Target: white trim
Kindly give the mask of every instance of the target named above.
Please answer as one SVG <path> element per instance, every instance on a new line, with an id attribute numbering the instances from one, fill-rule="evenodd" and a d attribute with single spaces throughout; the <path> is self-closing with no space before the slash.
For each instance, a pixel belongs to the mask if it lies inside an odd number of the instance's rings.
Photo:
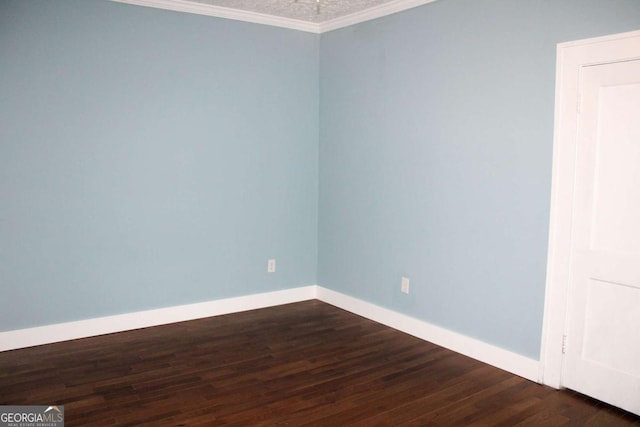
<path id="1" fill-rule="evenodd" d="M 316 293 L 316 285 L 297 288 L 185 305 L 97 318 L 4 332 L 0 332 L 0 351 L 10 350 L 112 333 L 125 331 L 202 318 L 250 310 L 315 299 Z"/>
<path id="2" fill-rule="evenodd" d="M 4 332 L 0 332 L 0 351 L 4 351 L 143 328 L 268 307 L 314 299 L 333 305 L 398 330 L 412 335 L 533 381 L 538 379 L 538 362 L 523 356 L 462 335 L 394 311 L 318 286 L 313 285 L 291 289 L 151 310 L 24 329 Z"/>
<path id="3" fill-rule="evenodd" d="M 395 0 L 368 9 L 324 22 L 319 24 L 319 33 L 322 33 L 353 25 L 382 17 L 423 5 L 437 1 L 438 0 Z"/>
<path id="4" fill-rule="evenodd" d="M 417 319 L 349 296 L 318 286 L 317 291 L 317 299 L 419 338 L 483 362 L 533 381 L 538 381 L 539 362 L 529 358 L 466 336 L 448 330 Z"/>
<path id="5" fill-rule="evenodd" d="M 558 44 L 557 55 L 555 117 L 549 239 L 547 273 L 540 364 L 540 379 L 544 384 L 557 388 L 562 387 L 562 344 L 566 329 L 567 301 L 570 265 L 573 194 L 575 169 L 576 136 L 578 120 L 577 108 L 580 74 L 582 67 L 603 63 L 633 59 L 626 54 L 630 46 L 636 46 L 640 41 L 640 31 L 625 33 Z"/>
<path id="6" fill-rule="evenodd" d="M 274 26 L 319 34 L 352 25 L 371 20 L 437 1 L 438 0 L 395 0 L 358 12 L 320 23 L 305 21 L 231 8 L 200 3 L 186 0 L 110 0 L 116 2 L 201 15 L 225 18 L 247 22 Z"/>
<path id="7" fill-rule="evenodd" d="M 224 18 L 291 29 L 314 33 L 319 33 L 319 25 L 316 23 L 254 12 L 231 8 L 199 3 L 185 0 L 110 0 L 116 2 L 181 12 L 209 16 Z"/>

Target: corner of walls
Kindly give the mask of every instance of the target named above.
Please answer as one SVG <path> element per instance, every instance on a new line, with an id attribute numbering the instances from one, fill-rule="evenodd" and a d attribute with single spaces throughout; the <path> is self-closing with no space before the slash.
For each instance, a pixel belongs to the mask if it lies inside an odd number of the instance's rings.
<path id="1" fill-rule="evenodd" d="M 191 304 L 63 323 L 10 331 L 0 332 L 0 351 L 5 351 L 144 328 L 251 310 L 316 299 L 435 344 L 533 381 L 538 382 L 539 363 L 526 357 L 450 331 L 411 317 L 329 289 L 318 285 L 311 285 L 302 287 Z"/>
<path id="2" fill-rule="evenodd" d="M 321 40 L 322 34 L 317 34 L 315 46 L 316 52 L 316 58 L 315 77 L 317 95 L 315 100 L 316 116 L 316 136 L 315 153 L 316 159 L 315 168 L 316 166 L 315 175 L 316 181 L 315 189 L 316 193 L 315 228 L 315 258 L 314 283 L 318 283 L 319 269 L 320 237 L 320 192 L 321 188 L 320 169 L 321 163 L 320 154 L 321 128 L 322 130 L 321 119 Z"/>

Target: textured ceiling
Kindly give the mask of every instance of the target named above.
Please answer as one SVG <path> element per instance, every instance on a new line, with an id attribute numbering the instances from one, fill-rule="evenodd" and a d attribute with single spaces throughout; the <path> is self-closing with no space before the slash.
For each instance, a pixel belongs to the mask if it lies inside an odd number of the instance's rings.
<path id="1" fill-rule="evenodd" d="M 437 0 L 281 0 L 111 0 L 111 1 L 142 6 L 237 20 L 248 22 L 275 26 L 316 33 L 322 33 L 378 18 L 437 1 Z"/>
<path id="2" fill-rule="evenodd" d="M 393 0 L 320 0 L 318 9 L 316 0 L 196 0 L 190 0 L 195 3 L 217 6 L 270 15 L 291 19 L 300 20 L 315 23 L 321 23 L 345 16 L 388 3 L 395 1 Z"/>

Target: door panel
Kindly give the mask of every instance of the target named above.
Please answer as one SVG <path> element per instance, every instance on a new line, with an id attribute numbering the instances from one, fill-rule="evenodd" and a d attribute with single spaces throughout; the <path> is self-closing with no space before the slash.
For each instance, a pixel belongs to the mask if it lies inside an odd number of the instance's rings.
<path id="1" fill-rule="evenodd" d="M 640 84 L 623 85 L 618 86 L 600 87 L 598 93 L 598 110 L 596 144 L 596 168 L 594 182 L 594 217 L 591 236 L 591 250 L 597 250 L 633 254 L 640 254 L 640 238 L 629 237 L 640 237 L 640 177 L 640 131 L 638 109 L 640 97 Z M 622 63 L 615 66 L 624 68 L 632 66 L 627 63 Z"/>
<path id="2" fill-rule="evenodd" d="M 574 192 L 567 340 L 563 381 L 565 386 L 640 414 L 640 61 L 636 60 L 583 67 L 581 79 Z"/>
<path id="3" fill-rule="evenodd" d="M 589 285 L 585 316 L 585 323 L 583 357 L 587 360 L 631 376 L 640 378 L 640 346 L 622 345 L 630 338 L 640 338 L 640 313 L 637 309 L 640 305 L 640 290 L 619 284 L 595 280 L 589 280 Z M 611 351 L 614 347 L 617 351 Z M 616 310 L 611 310 L 614 306 Z"/>

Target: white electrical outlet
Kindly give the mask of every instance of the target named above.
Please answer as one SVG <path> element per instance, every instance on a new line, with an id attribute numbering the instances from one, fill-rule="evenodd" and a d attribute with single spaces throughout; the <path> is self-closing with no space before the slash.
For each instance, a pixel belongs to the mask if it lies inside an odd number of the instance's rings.
<path id="1" fill-rule="evenodd" d="M 268 260 L 267 271 L 269 273 L 274 273 L 276 270 L 276 260 L 274 259 L 270 259 Z"/>
<path id="2" fill-rule="evenodd" d="M 409 282 L 410 284 L 409 278 L 403 277 L 401 279 L 401 292 L 408 294 L 409 292 Z"/>

